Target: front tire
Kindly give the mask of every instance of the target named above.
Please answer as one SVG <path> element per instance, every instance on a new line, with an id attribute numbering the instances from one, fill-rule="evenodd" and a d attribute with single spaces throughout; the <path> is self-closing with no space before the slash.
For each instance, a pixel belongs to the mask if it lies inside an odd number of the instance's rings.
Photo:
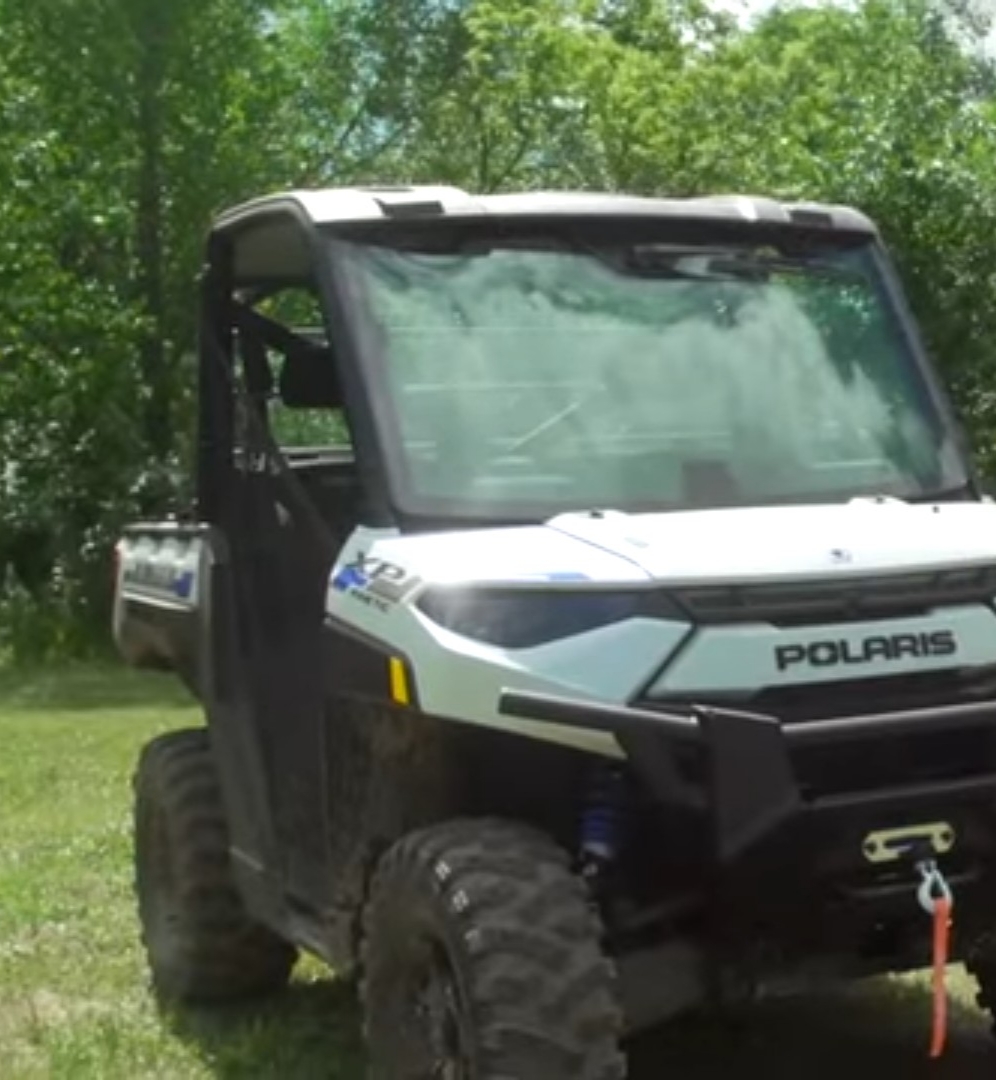
<path id="1" fill-rule="evenodd" d="M 157 996 L 166 1001 L 220 1001 L 259 995 L 285 986 L 295 958 L 295 950 L 247 915 L 232 875 L 228 846 L 228 832 L 207 730 L 197 729 L 172 732 L 150 741 L 142 751 L 134 782 L 135 881 L 143 940 Z"/>
<path id="2" fill-rule="evenodd" d="M 518 825 L 489 820 L 448 823 L 421 830 L 401 840 L 382 858 L 373 882 L 365 917 L 363 998 L 371 1080 L 621 1080 L 626 1065 L 618 1046 L 622 1017 L 613 992 L 613 969 L 600 948 L 601 926 L 580 880 L 570 872 L 567 856 L 543 835 Z"/>

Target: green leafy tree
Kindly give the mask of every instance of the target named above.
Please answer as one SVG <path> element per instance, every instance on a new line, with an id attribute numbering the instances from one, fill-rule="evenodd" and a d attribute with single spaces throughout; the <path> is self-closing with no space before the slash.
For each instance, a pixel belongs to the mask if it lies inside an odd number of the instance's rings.
<path id="1" fill-rule="evenodd" d="M 848 6 L 776 7 L 745 30 L 701 0 L 179 0 L 167 5 L 153 0 L 0 0 L 0 413 L 0 641 L 26 649 L 75 648 L 106 621 L 110 545 L 124 519 L 162 512 L 183 499 L 194 414 L 195 285 L 206 227 L 216 209 L 269 189 L 338 183 L 444 181 L 479 190 L 546 186 L 629 190 L 673 195 L 741 191 L 857 204 L 878 220 L 984 462 L 996 465 L 996 133 L 996 77 L 978 43 L 983 30 L 974 0 L 856 0 Z"/>
<path id="2" fill-rule="evenodd" d="M 110 544 L 125 517 L 164 509 L 177 487 L 182 436 L 189 430 L 193 294 L 197 247 L 217 203 L 250 191 L 265 173 L 261 124 L 244 142 L 237 138 L 240 117 L 266 115 L 257 83 L 242 74 L 267 54 L 261 11 L 226 0 L 158 5 L 142 0 L 100 0 L 91 5 L 66 5 L 48 0 L 0 0 L 6 47 L 0 65 L 3 120 L 0 147 L 0 204 L 5 238 L 0 254 L 0 484 L 0 577 L 7 594 L 6 631 L 20 648 L 66 647 L 66 636 L 106 622 Z"/>

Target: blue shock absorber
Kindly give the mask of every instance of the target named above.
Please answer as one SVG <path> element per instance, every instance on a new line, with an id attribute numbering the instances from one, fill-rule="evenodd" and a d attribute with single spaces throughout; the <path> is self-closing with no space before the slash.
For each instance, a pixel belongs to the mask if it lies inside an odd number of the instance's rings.
<path id="1" fill-rule="evenodd" d="M 598 767 L 594 774 L 581 822 L 580 851 L 582 874 L 590 880 L 602 878 L 606 869 L 614 863 L 618 855 L 622 840 L 624 779 L 621 771 L 616 767 L 607 765 Z"/>

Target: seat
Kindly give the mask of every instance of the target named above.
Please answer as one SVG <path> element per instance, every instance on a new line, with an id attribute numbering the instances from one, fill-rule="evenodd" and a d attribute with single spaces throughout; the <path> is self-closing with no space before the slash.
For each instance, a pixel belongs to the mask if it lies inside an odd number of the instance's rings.
<path id="1" fill-rule="evenodd" d="M 286 353 L 278 381 L 278 394 L 281 401 L 287 408 L 302 409 L 342 409 L 344 402 L 333 354 L 331 348 L 302 340 Z"/>

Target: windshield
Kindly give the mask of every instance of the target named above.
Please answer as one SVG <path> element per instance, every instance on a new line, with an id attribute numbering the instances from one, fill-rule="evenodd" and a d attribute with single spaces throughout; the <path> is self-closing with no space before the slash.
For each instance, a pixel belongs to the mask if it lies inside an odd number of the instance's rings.
<path id="1" fill-rule="evenodd" d="M 580 232 L 570 236 L 492 238 L 473 232 L 443 247 L 343 241 L 340 250 L 376 361 L 378 405 L 410 501 L 461 515 L 496 517 L 596 507 L 635 510 L 834 501 L 868 493 L 917 498 L 965 483 L 962 469 L 886 296 L 871 245 L 792 254 L 770 247 L 591 241 Z"/>

